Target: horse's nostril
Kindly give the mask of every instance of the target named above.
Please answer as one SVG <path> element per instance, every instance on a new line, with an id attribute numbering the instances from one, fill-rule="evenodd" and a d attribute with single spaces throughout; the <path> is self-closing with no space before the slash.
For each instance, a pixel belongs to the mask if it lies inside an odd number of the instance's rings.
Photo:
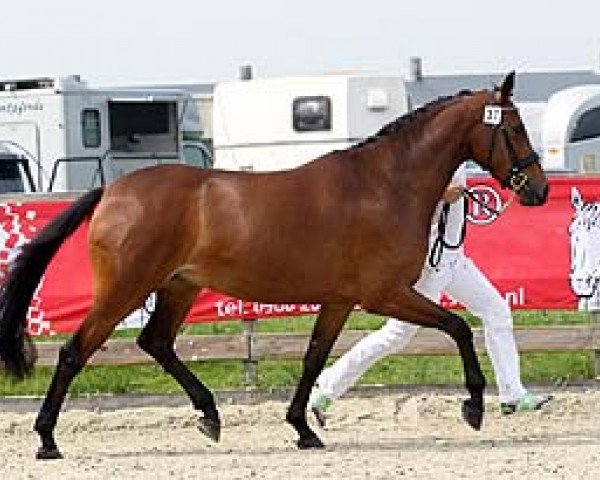
<path id="1" fill-rule="evenodd" d="M 548 196 L 549 191 L 549 187 L 547 183 L 541 189 L 537 189 L 531 188 L 529 192 L 532 201 L 531 205 L 542 205 L 546 203 Z"/>

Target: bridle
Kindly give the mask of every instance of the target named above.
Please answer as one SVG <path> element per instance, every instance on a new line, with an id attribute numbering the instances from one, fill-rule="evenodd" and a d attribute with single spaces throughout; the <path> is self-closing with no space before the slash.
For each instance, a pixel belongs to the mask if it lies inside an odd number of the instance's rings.
<path id="1" fill-rule="evenodd" d="M 496 143 L 497 133 L 501 131 L 511 162 L 511 168 L 506 177 L 500 180 L 502 188 L 510 188 L 513 192 L 518 193 L 526 185 L 529 180 L 528 175 L 522 171 L 534 164 L 540 164 L 540 157 L 533 149 L 530 154 L 523 158 L 519 158 L 510 139 L 508 127 L 502 123 L 502 113 L 506 111 L 517 111 L 517 107 L 501 107 L 496 105 L 486 107 L 484 115 L 484 124 L 492 126 L 491 140 L 488 155 L 488 165 L 491 165 L 493 155 Z M 512 131 L 515 133 L 525 133 L 525 127 L 522 122 L 518 127 Z M 487 113 L 493 111 L 493 115 Z"/>
<path id="2" fill-rule="evenodd" d="M 513 193 L 510 199 L 497 210 L 483 203 L 470 189 L 463 189 L 463 195 L 469 198 L 493 215 L 498 216 L 507 209 L 519 192 L 525 187 L 529 180 L 524 170 L 528 167 L 536 163 L 540 164 L 540 157 L 534 150 L 524 158 L 519 158 L 513 144 L 510 139 L 509 128 L 516 134 L 526 132 L 523 122 L 514 130 L 502 123 L 502 113 L 508 111 L 517 111 L 517 107 L 502 107 L 498 105 L 487 105 L 484 110 L 483 123 L 492 127 L 491 138 L 488 154 L 488 166 L 492 161 L 498 132 L 501 132 L 511 161 L 511 168 L 505 178 L 500 180 L 501 188 L 510 188 Z M 442 254 L 444 249 L 458 249 L 464 242 L 468 210 L 466 198 L 464 204 L 464 217 L 458 240 L 455 244 L 451 244 L 445 240 L 445 234 L 450 204 L 444 203 L 439 217 L 437 236 L 431 247 L 428 260 L 431 267 L 437 267 L 440 263 Z"/>

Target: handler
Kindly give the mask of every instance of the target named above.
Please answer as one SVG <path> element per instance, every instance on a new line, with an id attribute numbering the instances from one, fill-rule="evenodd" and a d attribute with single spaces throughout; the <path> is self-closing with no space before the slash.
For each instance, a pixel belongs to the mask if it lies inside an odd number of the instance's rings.
<path id="1" fill-rule="evenodd" d="M 482 319 L 486 346 L 493 367 L 498 388 L 501 412 L 505 414 L 537 410 L 550 400 L 552 396 L 541 396 L 528 393 L 520 379 L 519 359 L 513 332 L 511 312 L 508 303 L 465 253 L 462 245 L 454 249 L 444 249 L 440 252 L 432 252 L 438 233 L 438 226 L 433 224 L 430 236 L 430 256 L 414 289 L 433 301 L 438 301 L 443 291 L 448 293 L 451 297 L 465 306 L 469 312 Z M 343 395 L 369 367 L 385 356 L 401 350 L 410 342 L 419 327 L 390 317 L 385 325 L 362 339 L 319 376 L 311 394 L 307 407 L 313 411 L 320 423 L 324 424 L 324 415 L 334 400 Z M 438 220 L 444 202 L 451 204 L 447 216 L 445 241 L 451 245 L 459 243 L 464 220 L 464 206 L 465 198 L 462 194 L 466 186 L 466 170 L 462 165 L 456 172 L 434 215 L 434 219 Z M 430 262 L 436 256 L 436 261 Z"/>

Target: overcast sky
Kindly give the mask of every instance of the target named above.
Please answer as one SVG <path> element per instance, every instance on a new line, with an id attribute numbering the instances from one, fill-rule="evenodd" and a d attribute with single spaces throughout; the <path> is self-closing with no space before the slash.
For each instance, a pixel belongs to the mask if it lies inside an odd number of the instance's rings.
<path id="1" fill-rule="evenodd" d="M 165 2 L 130 0 L 53 0 L 41 2 L 10 1 L 2 2 L 0 74 L 1 78 L 19 78 L 31 76 L 79 74 L 93 84 L 205 82 L 237 78 L 240 64 L 252 64 L 257 76 L 304 74 L 343 71 L 364 71 L 407 74 L 410 56 L 422 56 L 425 74 L 499 72 L 511 69 L 534 71 L 576 69 L 600 69 L 600 0 L 543 1 L 521 0 L 492 1 L 488 0 L 332 0 L 305 0 L 290 2 L 283 0 L 232 1 L 170 0 Z"/>

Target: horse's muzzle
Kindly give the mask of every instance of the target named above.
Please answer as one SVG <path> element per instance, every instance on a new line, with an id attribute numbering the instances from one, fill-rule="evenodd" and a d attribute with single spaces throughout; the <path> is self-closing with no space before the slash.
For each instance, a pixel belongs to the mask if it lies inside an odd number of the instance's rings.
<path id="1" fill-rule="evenodd" d="M 521 189 L 519 193 L 520 203 L 525 206 L 540 206 L 546 203 L 548 198 L 549 186 L 546 182 L 541 186 L 537 188 L 530 183 L 532 182 L 527 182 L 525 186 Z"/>

